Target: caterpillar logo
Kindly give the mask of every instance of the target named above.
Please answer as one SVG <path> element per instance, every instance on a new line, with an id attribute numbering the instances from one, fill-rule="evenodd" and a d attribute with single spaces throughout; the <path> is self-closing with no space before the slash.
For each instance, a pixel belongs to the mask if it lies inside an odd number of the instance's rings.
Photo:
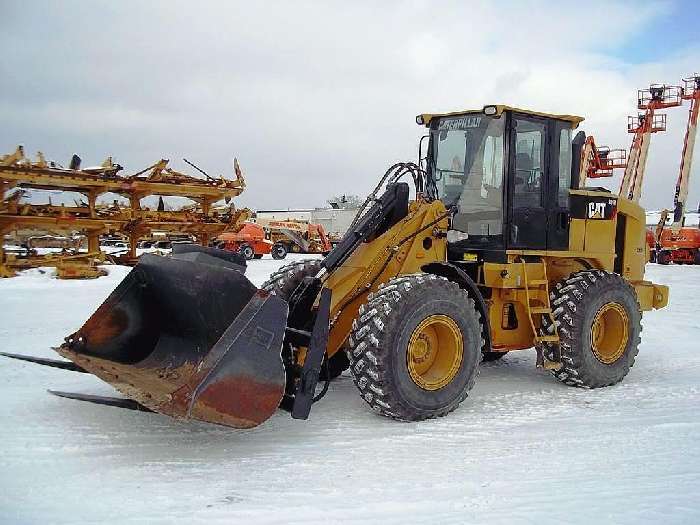
<path id="1" fill-rule="evenodd" d="M 606 206 L 606 202 L 588 202 L 588 209 L 587 218 L 592 219 L 603 219 L 605 216 Z"/>
<path id="2" fill-rule="evenodd" d="M 615 217 L 617 210 L 617 202 L 615 198 L 609 198 L 587 195 L 578 195 L 574 194 L 571 203 L 572 218 L 595 220 L 609 220 Z"/>

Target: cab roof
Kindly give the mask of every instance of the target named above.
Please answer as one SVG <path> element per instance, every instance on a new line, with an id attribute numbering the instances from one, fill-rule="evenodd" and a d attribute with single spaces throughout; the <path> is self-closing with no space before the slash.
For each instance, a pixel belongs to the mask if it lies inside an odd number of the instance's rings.
<path id="1" fill-rule="evenodd" d="M 432 119 L 442 117 L 475 114 L 486 114 L 486 108 L 495 108 L 495 112 L 488 114 L 499 116 L 505 111 L 512 111 L 525 114 L 567 121 L 570 122 L 574 130 L 585 118 L 575 115 L 555 114 L 535 111 L 504 105 L 486 105 L 483 109 L 467 110 L 437 114 L 424 113 L 417 116 L 415 121 L 420 125 L 429 126 Z"/>

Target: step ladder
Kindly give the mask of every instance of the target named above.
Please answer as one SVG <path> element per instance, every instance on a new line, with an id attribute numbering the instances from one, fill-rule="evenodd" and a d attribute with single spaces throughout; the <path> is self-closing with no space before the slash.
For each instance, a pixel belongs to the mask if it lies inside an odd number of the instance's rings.
<path id="1" fill-rule="evenodd" d="M 542 268 L 542 279 L 530 279 L 527 269 L 527 264 L 524 259 L 521 259 L 523 277 L 526 296 L 526 304 L 529 322 L 534 336 L 535 346 L 537 353 L 537 367 L 549 370 L 557 370 L 561 368 L 561 362 L 551 361 L 545 356 L 543 343 L 554 343 L 558 345 L 560 341 L 558 331 L 550 302 L 549 283 L 547 276 L 547 268 L 543 258 L 539 261 Z M 537 327 L 542 325 L 542 316 L 547 316 L 553 328 L 553 334 L 541 334 Z"/>

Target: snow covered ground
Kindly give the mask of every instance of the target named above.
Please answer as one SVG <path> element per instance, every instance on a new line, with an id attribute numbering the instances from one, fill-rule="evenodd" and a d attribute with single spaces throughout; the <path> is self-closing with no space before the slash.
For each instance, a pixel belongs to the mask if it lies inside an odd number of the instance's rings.
<path id="1" fill-rule="evenodd" d="M 667 309 L 646 314 L 640 355 L 628 378 L 619 386 L 593 391 L 568 388 L 535 368 L 532 352 L 513 353 L 496 363 L 485 364 L 471 396 L 455 413 L 438 420 L 413 424 L 393 422 L 370 412 L 346 374 L 332 384 L 328 395 L 315 406 L 308 421 L 295 421 L 282 411 L 256 429 L 241 431 L 206 424 L 177 422 L 166 417 L 60 399 L 45 393 L 47 388 L 111 395 L 115 392 L 94 377 L 8 360 L 0 363 L 0 523 L 86 523 L 90 522 L 195 523 L 324 523 L 342 521 L 389 523 L 700 523 L 700 287 L 700 267 L 648 265 L 648 278 L 671 286 L 671 304 Z M 79 326 L 129 270 L 111 265 L 109 276 L 89 281 L 59 281 L 32 269 L 19 277 L 0 281 L 0 347 L 3 351 L 51 356 L 50 348 Z M 258 285 L 282 263 L 268 258 L 250 263 L 249 277 Z"/>

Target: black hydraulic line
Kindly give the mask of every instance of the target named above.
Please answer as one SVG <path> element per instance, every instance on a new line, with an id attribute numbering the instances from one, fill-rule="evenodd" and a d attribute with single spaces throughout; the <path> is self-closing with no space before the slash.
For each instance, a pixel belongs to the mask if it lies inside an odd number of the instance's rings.
<path id="1" fill-rule="evenodd" d="M 381 178 L 379 182 L 360 207 L 348 230 L 351 231 L 363 215 L 363 213 L 370 202 L 376 200 L 376 196 L 380 189 L 386 184 L 390 184 L 397 181 L 406 174 L 411 174 L 417 193 L 423 193 L 425 186 L 424 182 L 427 178 L 427 174 L 418 166 L 412 162 L 400 162 L 389 167 Z"/>
<path id="2" fill-rule="evenodd" d="M 348 231 L 352 231 L 357 224 L 360 219 L 363 215 L 365 210 L 370 202 L 376 199 L 376 195 L 381 188 L 389 177 L 392 172 L 400 166 L 400 163 L 399 163 L 389 167 L 374 189 L 368 196 L 363 203 L 359 208 L 353 220 L 347 230 Z"/>

